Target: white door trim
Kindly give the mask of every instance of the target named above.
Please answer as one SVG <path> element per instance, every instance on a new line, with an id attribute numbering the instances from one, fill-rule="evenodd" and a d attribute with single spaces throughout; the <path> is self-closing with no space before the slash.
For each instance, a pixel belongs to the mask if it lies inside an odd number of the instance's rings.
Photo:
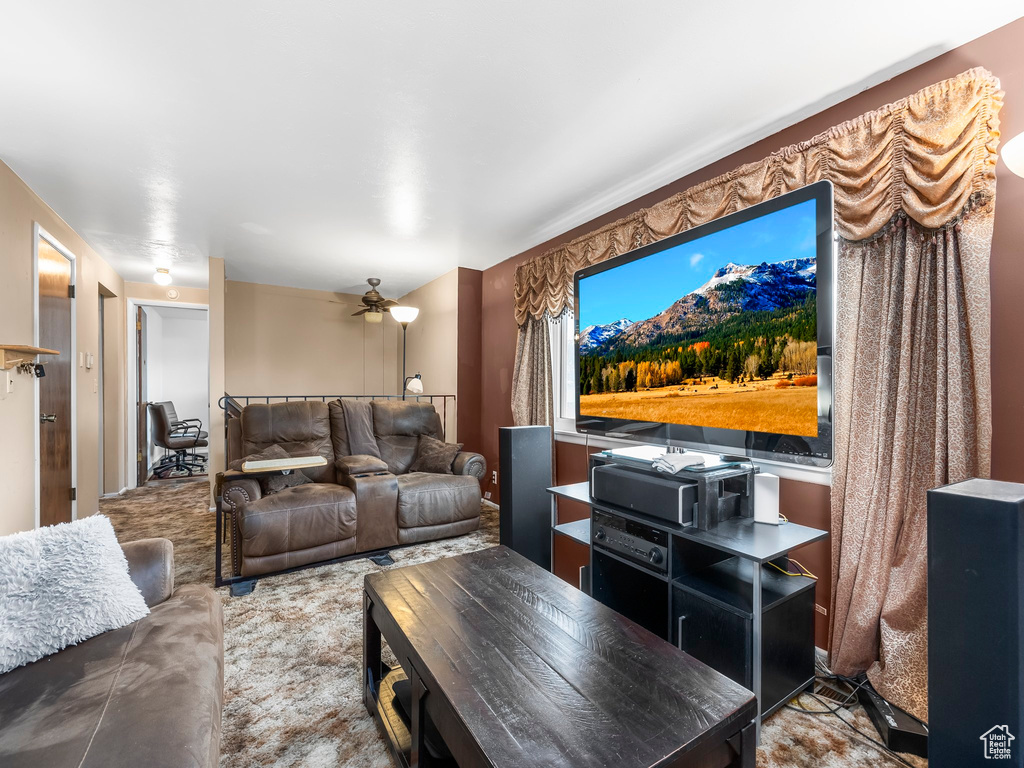
<path id="1" fill-rule="evenodd" d="M 42 239 L 69 260 L 71 265 L 70 286 L 76 286 L 76 269 L 77 263 L 75 255 L 36 222 L 33 222 L 33 344 L 39 347 L 39 241 Z M 78 367 L 76 362 L 77 354 L 77 311 L 76 296 L 71 300 L 71 327 L 70 331 L 71 341 L 70 357 L 71 365 L 70 386 L 70 404 L 71 486 L 77 489 L 77 387 Z M 34 500 L 35 528 L 40 527 L 41 503 L 40 487 L 41 479 L 40 430 L 39 414 L 40 406 L 39 380 L 34 378 L 34 455 L 35 477 Z M 77 520 L 77 500 L 71 500 L 71 520 Z"/>

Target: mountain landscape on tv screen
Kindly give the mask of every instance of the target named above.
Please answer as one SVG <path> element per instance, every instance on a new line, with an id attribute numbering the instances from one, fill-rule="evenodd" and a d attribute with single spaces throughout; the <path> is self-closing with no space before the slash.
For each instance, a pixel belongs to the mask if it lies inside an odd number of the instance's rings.
<path id="1" fill-rule="evenodd" d="M 816 259 L 811 257 L 756 264 L 729 263 L 716 270 L 707 282 L 649 318 L 633 321 L 624 318 L 605 325 L 592 325 L 580 330 L 580 414 L 587 415 L 812 436 L 817 434 L 817 358 Z"/>

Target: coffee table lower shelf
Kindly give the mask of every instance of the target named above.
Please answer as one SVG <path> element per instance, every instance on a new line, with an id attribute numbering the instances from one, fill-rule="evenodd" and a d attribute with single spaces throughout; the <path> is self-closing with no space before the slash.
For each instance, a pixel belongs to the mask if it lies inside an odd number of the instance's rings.
<path id="1" fill-rule="evenodd" d="M 394 706 L 395 695 L 392 685 L 408 678 L 400 667 L 396 667 L 386 674 L 374 691 L 367 682 L 366 699 L 375 702 L 373 713 L 375 722 L 387 742 L 396 765 L 406 768 L 410 764 L 411 744 L 411 733 Z"/>

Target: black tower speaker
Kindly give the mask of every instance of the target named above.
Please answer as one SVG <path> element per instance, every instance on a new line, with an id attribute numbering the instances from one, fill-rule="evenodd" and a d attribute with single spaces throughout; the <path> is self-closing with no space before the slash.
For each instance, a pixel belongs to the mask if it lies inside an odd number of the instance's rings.
<path id="1" fill-rule="evenodd" d="M 545 426 L 499 427 L 500 513 L 500 543 L 521 554 L 548 571 L 551 566 L 551 501 L 546 489 L 552 485 L 552 428 Z"/>
<path id="2" fill-rule="evenodd" d="M 1024 688 L 1022 650 L 1024 535 L 1024 484 L 973 479 L 928 491 L 929 768 L 969 768 L 995 765 L 1024 766 Z"/>

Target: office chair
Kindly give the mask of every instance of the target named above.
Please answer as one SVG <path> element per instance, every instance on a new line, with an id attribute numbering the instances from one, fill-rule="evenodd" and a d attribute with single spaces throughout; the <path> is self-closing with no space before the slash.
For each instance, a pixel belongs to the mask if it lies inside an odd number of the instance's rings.
<path id="1" fill-rule="evenodd" d="M 206 459 L 196 454 L 196 448 L 208 446 L 208 433 L 202 430 L 202 421 L 198 419 L 178 419 L 172 403 L 168 401 L 148 404 L 153 420 L 153 443 L 169 452 L 152 468 L 152 474 L 159 478 L 167 478 L 172 472 L 177 474 L 186 473 L 191 476 L 196 472 L 205 472 Z"/>

